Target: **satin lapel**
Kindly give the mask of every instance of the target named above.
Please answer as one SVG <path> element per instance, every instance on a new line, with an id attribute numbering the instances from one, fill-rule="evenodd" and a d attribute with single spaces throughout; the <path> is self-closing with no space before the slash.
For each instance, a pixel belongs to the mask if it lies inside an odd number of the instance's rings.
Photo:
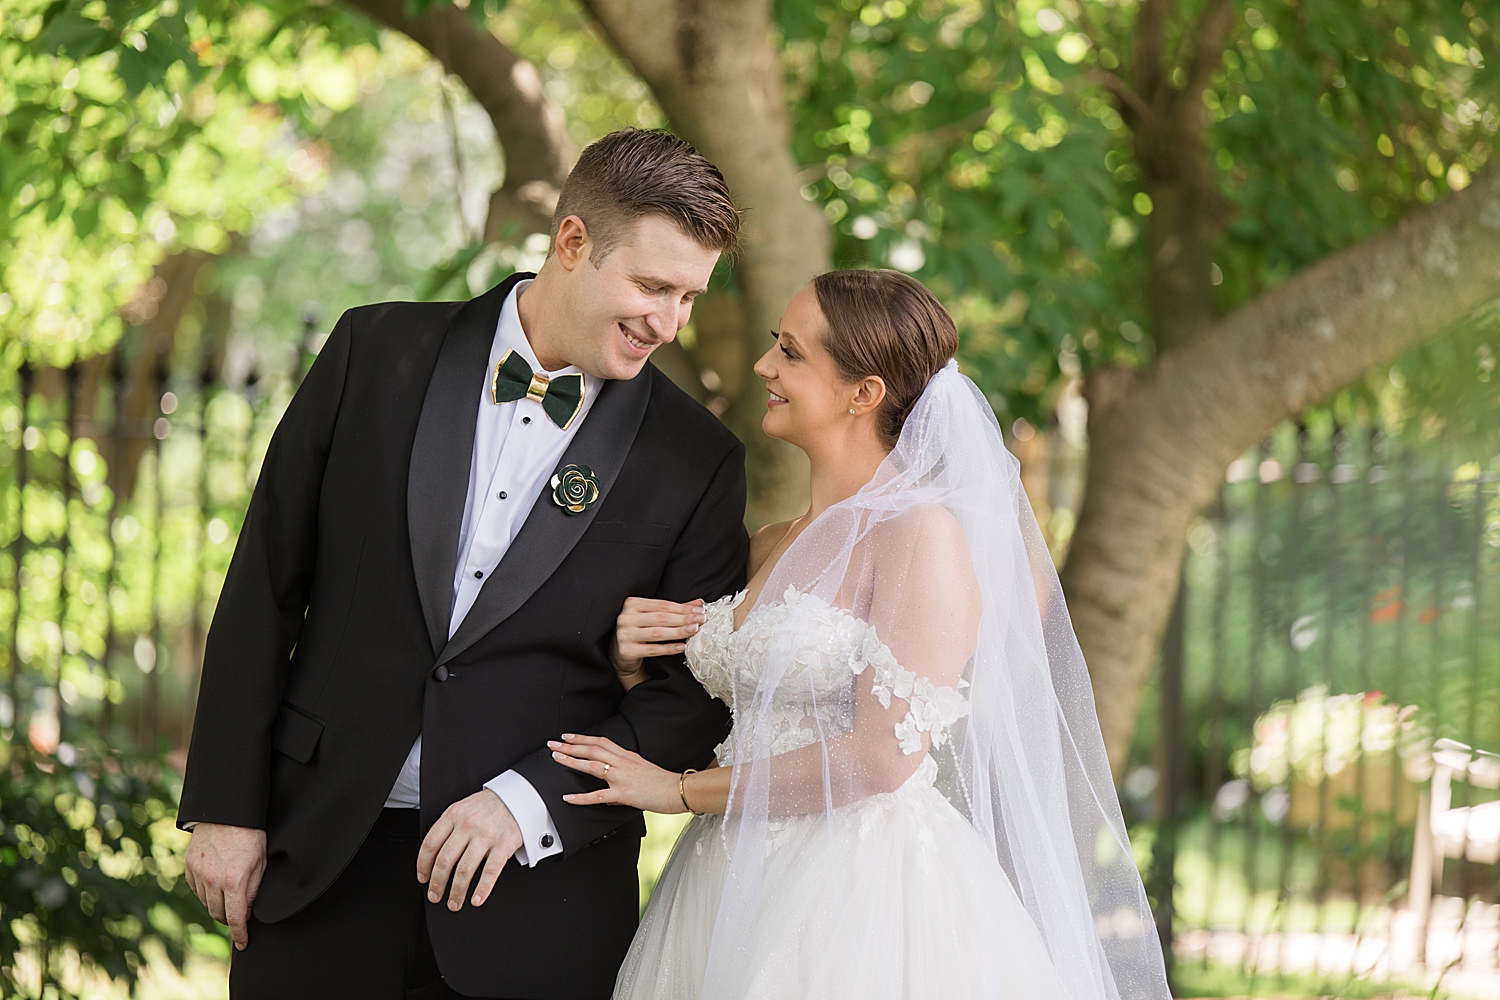
<path id="1" fill-rule="evenodd" d="M 650 397 L 650 366 L 630 381 L 605 381 L 599 394 L 556 468 L 571 464 L 588 465 L 600 483 L 600 501 L 583 513 L 571 516 L 553 501 L 550 489 L 543 490 L 522 527 L 461 624 L 437 658 L 440 664 L 453 658 L 514 613 L 553 574 L 584 533 L 607 497 L 634 441 Z"/>
<path id="2" fill-rule="evenodd" d="M 466 499 L 480 395 L 502 305 L 516 282 L 531 275 L 517 273 L 461 309 L 450 324 L 428 386 L 411 453 L 408 484 L 409 539 L 420 599 L 435 655 L 447 641 L 452 606 L 457 548 Z"/>

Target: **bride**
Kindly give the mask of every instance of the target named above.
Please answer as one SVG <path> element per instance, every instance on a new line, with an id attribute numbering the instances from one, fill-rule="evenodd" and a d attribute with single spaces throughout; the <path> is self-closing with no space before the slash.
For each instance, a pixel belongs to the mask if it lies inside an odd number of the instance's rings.
<path id="1" fill-rule="evenodd" d="M 608 787 L 566 798 L 575 805 L 617 803 L 664 813 L 697 813 L 673 850 L 616 984 L 620 1000 L 712 998 L 1014 998 L 1028 1000 L 1167 998 L 1159 945 L 1124 830 L 1093 708 L 1090 685 L 1052 567 L 989 403 L 952 360 L 958 343 L 953 321 L 924 285 L 894 271 L 844 271 L 821 275 L 794 297 L 756 370 L 771 392 L 763 429 L 808 453 L 812 490 L 804 516 L 764 528 L 752 540 L 747 590 L 706 606 L 630 598 L 618 621 L 615 664 L 626 686 L 646 678 L 651 657 L 682 653 L 705 689 L 732 706 L 735 727 L 708 771 L 670 773 L 605 739 L 568 734 L 550 744 L 559 762 L 602 779 Z"/>

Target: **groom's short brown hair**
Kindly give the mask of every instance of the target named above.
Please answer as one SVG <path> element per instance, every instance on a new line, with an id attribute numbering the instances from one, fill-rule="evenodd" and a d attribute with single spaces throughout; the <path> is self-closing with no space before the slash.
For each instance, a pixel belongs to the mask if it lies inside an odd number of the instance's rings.
<path id="1" fill-rule="evenodd" d="M 741 220 L 720 170 L 683 140 L 663 130 L 624 129 L 609 134 L 586 147 L 563 186 L 550 226 L 554 243 L 563 220 L 576 214 L 583 222 L 594 246 L 590 257 L 596 266 L 628 237 L 633 223 L 648 215 L 666 216 L 703 247 L 725 254 L 734 253 Z"/>

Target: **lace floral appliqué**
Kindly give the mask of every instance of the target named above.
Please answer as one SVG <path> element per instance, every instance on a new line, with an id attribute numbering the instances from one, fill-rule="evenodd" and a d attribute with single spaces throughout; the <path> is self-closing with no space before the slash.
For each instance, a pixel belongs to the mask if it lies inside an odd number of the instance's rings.
<path id="1" fill-rule="evenodd" d="M 754 609 L 737 632 L 733 627 L 733 612 L 745 599 L 744 591 L 706 605 L 704 627 L 686 644 L 688 665 L 708 692 L 732 705 L 751 703 L 771 649 L 793 617 L 799 646 L 791 653 L 791 665 L 776 686 L 769 751 L 776 755 L 816 742 L 820 732 L 846 731 L 849 724 L 847 706 L 841 711 L 841 693 L 867 669 L 873 670 L 872 692 L 884 708 L 889 708 L 892 696 L 908 703 L 907 715 L 895 727 L 895 738 L 907 756 L 922 751 L 922 733 L 928 733 L 935 748 L 947 742 L 949 728 L 971 710 L 961 680 L 957 687 L 939 686 L 902 667 L 869 623 L 812 595 L 789 586 L 779 603 Z M 734 756 L 734 735 L 717 751 L 720 762 L 731 763 Z"/>

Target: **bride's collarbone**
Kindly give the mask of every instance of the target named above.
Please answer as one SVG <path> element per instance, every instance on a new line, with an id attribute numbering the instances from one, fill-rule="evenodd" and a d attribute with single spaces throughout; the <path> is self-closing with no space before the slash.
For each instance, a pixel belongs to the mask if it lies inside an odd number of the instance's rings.
<path id="1" fill-rule="evenodd" d="M 800 531 L 805 516 L 786 521 L 773 523 L 762 527 L 752 536 L 747 569 L 749 576 L 745 591 L 745 597 L 732 613 L 732 626 L 736 631 L 741 627 L 757 600 L 775 566 Z"/>

